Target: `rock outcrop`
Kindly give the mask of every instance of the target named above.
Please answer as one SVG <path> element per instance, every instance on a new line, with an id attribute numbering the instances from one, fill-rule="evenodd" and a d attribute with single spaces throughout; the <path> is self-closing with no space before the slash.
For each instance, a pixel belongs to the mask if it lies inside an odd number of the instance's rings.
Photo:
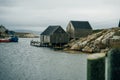
<path id="1" fill-rule="evenodd" d="M 69 41 L 71 42 L 66 45 L 68 46 L 65 50 L 69 49 L 70 50 L 76 50 L 84 52 L 92 53 L 101 52 L 107 52 L 111 47 L 110 46 L 110 42 L 109 42 L 112 37 L 113 39 L 113 36 L 116 36 L 116 32 L 118 36 L 120 36 L 119 32 L 120 34 L 120 28 L 119 27 L 117 28 L 105 29 L 101 31 L 88 36 L 89 37 L 80 38 L 79 40 L 75 40 Z"/>

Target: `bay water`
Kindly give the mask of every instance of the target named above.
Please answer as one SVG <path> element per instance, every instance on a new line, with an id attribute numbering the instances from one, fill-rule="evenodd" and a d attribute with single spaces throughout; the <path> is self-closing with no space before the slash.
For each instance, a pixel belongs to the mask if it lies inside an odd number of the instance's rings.
<path id="1" fill-rule="evenodd" d="M 74 54 L 66 53 L 68 52 L 58 51 L 49 48 L 43 47 L 36 47 L 30 46 L 30 40 L 32 39 L 20 38 L 18 43 L 0 43 L 0 80 L 86 80 L 87 72 L 87 67 L 86 69 L 87 61 L 87 54 L 83 54 L 79 52 L 75 52 Z"/>

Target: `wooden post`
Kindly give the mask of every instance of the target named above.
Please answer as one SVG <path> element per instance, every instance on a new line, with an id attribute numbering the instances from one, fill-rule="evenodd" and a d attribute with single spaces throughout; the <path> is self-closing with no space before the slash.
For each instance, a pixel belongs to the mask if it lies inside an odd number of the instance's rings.
<path id="1" fill-rule="evenodd" d="M 108 68 L 107 66 L 108 71 L 107 69 L 108 73 L 107 72 L 108 76 L 108 80 L 120 80 L 120 47 L 119 49 L 115 48 L 117 49 L 112 49 L 112 50 L 108 52 L 108 63 L 107 61 Z"/>
<path id="2" fill-rule="evenodd" d="M 87 59 L 87 80 L 105 80 L 105 53 L 98 53 L 90 55 L 89 55 Z"/>
<path id="3" fill-rule="evenodd" d="M 120 27 L 120 19 L 119 22 L 118 27 Z"/>

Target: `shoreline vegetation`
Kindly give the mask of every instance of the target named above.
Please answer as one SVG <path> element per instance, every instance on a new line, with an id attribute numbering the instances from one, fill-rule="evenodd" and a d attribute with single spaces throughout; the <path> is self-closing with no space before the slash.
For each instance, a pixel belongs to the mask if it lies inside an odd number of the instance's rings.
<path id="1" fill-rule="evenodd" d="M 88 37 L 82 37 L 77 40 L 73 39 L 67 44 L 63 46 L 66 47 L 62 50 L 67 51 L 79 51 L 85 53 L 106 53 L 112 48 L 120 48 L 120 27 L 116 27 L 114 28 L 105 29 L 97 30 L 93 30 L 93 33 L 92 34 L 87 36 Z"/>

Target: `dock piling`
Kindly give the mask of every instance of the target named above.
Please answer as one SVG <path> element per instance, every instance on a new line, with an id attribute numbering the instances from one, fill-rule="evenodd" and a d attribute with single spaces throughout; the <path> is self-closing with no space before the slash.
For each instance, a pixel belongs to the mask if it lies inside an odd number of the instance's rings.
<path id="1" fill-rule="evenodd" d="M 120 48 L 118 49 L 112 49 L 112 50 L 108 52 L 108 63 L 107 61 L 108 67 L 106 68 L 108 68 L 107 72 L 108 70 L 107 74 L 108 72 L 108 79 L 106 80 L 120 80 Z"/>
<path id="2" fill-rule="evenodd" d="M 97 53 L 95 54 L 89 55 L 87 59 L 87 80 L 105 80 L 105 54 L 103 53 Z"/>

